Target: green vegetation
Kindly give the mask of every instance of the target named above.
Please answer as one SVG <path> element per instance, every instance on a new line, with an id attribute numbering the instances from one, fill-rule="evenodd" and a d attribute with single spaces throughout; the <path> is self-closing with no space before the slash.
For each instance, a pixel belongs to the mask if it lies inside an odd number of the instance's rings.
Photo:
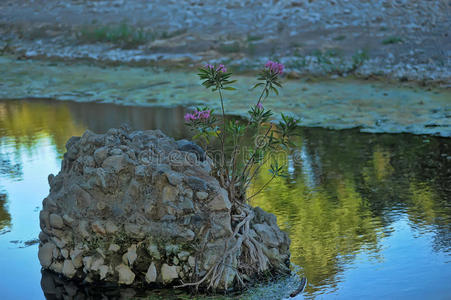
<path id="1" fill-rule="evenodd" d="M 247 37 L 247 41 L 249 42 L 262 40 L 264 37 L 261 35 L 256 35 L 248 34 Z"/>
<path id="2" fill-rule="evenodd" d="M 392 37 L 389 37 L 383 40 L 382 43 L 384 45 L 394 44 L 401 43 L 403 41 L 400 37 L 394 36 L 390 36 Z"/>
<path id="3" fill-rule="evenodd" d="M 239 43 L 235 41 L 235 42 L 229 44 L 225 44 L 225 43 L 219 45 L 218 50 L 220 52 L 225 54 L 229 53 L 233 53 L 240 52 L 241 48 Z"/>
<path id="4" fill-rule="evenodd" d="M 340 41 L 346 39 L 346 36 L 344 35 L 340 35 L 335 37 L 334 36 L 333 40 Z"/>
<path id="5" fill-rule="evenodd" d="M 123 22 L 123 23 L 116 25 L 107 25 L 91 28 L 93 27 L 86 27 L 81 30 L 78 36 L 80 40 L 87 42 L 107 42 L 117 44 L 128 48 L 135 47 L 139 45 L 143 44 L 150 40 L 154 40 L 154 35 L 150 32 L 144 30 L 144 29 L 131 26 Z"/>

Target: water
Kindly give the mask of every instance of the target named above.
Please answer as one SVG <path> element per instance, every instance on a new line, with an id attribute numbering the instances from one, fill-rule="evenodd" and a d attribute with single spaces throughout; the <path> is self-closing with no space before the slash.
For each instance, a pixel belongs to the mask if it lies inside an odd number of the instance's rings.
<path id="1" fill-rule="evenodd" d="M 445 299 L 451 298 L 451 190 L 451 139 L 403 134 L 367 134 L 354 131 L 333 131 L 321 129 L 299 128 L 298 151 L 288 161 L 289 178 L 275 180 L 262 194 L 252 199 L 252 203 L 278 215 L 278 224 L 290 234 L 292 262 L 300 266 L 299 273 L 307 277 L 309 282 L 307 289 L 299 298 L 342 299 L 370 298 Z M 49 298 L 56 288 L 48 284 L 49 273 L 42 276 L 38 259 L 36 239 L 40 230 L 38 218 L 43 199 L 48 193 L 47 174 L 58 172 L 66 140 L 73 135 L 80 135 L 88 128 L 96 132 L 103 132 L 126 121 L 135 129 L 161 128 L 165 133 L 178 138 L 189 135 L 183 124 L 184 108 L 137 108 L 103 104 L 60 102 L 33 99 L 0 101 L 0 268 L 3 272 L 0 283 L 3 299 L 44 299 L 43 287 Z M 251 191 L 258 189 L 270 176 L 265 170 L 259 174 Z M 77 286 L 65 284 L 65 293 Z M 121 292 L 131 296 L 135 293 L 129 289 Z"/>

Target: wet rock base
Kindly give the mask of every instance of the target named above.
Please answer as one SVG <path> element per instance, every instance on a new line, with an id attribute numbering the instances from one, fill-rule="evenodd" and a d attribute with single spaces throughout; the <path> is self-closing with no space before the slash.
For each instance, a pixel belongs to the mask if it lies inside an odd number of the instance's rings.
<path id="1" fill-rule="evenodd" d="M 199 146 L 186 140 L 176 141 L 159 131 L 132 131 L 125 127 L 120 129 L 111 129 L 105 134 L 96 134 L 88 130 L 80 137 L 72 137 L 66 144 L 66 150 L 59 175 L 49 175 L 50 193 L 43 201 L 43 209 L 40 213 L 39 259 L 43 268 L 50 270 L 67 278 L 89 283 L 105 283 L 132 286 L 186 286 L 210 274 L 216 274 L 214 278 L 209 278 L 195 286 L 207 288 L 213 279 L 220 290 L 232 290 L 262 275 L 289 274 L 289 240 L 287 235 L 278 228 L 275 216 L 260 209 L 244 205 L 240 208 L 229 201 L 228 194 L 211 174 L 212 163 Z M 236 210 L 245 212 L 250 225 L 246 229 L 247 239 L 234 232 L 240 222 Z M 252 260 L 253 253 L 247 250 L 257 247 L 260 264 L 256 267 L 245 264 Z M 214 267 L 222 272 L 211 272 Z"/>

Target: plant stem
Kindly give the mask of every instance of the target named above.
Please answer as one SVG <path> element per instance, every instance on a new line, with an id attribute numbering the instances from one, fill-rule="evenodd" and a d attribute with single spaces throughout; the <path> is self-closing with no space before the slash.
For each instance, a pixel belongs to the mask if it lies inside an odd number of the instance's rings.
<path id="1" fill-rule="evenodd" d="M 229 176 L 227 168 L 225 162 L 225 141 L 226 135 L 225 112 L 224 108 L 222 92 L 221 93 L 221 89 L 219 86 L 218 90 L 220 98 L 222 111 L 223 120 L 222 118 L 223 127 L 223 131 L 221 136 L 222 158 L 221 167 L 224 168 L 226 175 L 226 182 L 230 181 L 229 180 Z"/>
<path id="2" fill-rule="evenodd" d="M 258 101 L 256 106 L 257 106 L 259 105 L 261 101 L 265 91 L 266 91 L 268 85 L 268 83 L 269 85 L 268 80 L 265 85 L 264 89 L 263 89 Z"/>
<path id="3" fill-rule="evenodd" d="M 265 183 L 258 191 L 251 196 L 246 199 L 249 200 L 261 192 L 275 177 L 275 175 L 273 175 L 270 180 Z"/>

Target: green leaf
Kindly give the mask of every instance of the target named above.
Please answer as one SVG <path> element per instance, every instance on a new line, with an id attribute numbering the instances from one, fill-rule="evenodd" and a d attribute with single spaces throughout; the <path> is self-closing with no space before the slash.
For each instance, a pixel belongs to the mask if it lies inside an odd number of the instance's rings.
<path id="1" fill-rule="evenodd" d="M 237 90 L 235 88 L 231 87 L 223 87 L 223 90 Z"/>

